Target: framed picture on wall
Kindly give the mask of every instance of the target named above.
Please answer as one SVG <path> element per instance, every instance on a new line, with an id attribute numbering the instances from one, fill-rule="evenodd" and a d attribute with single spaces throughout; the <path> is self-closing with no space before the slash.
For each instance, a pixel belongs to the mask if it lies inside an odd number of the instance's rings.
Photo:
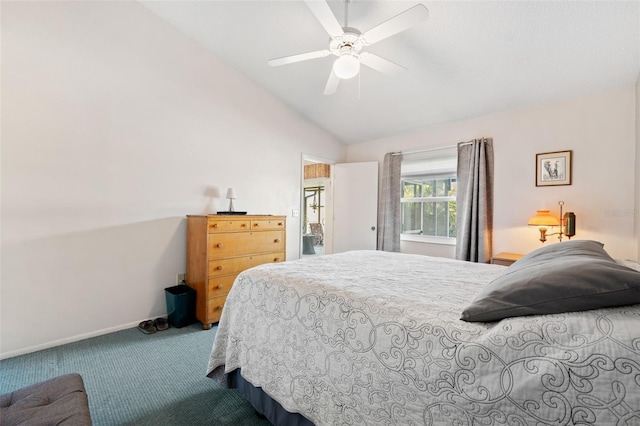
<path id="1" fill-rule="evenodd" d="M 536 186 L 548 186 L 571 185 L 572 173 L 572 150 L 562 151 L 542 153 L 536 154 Z"/>

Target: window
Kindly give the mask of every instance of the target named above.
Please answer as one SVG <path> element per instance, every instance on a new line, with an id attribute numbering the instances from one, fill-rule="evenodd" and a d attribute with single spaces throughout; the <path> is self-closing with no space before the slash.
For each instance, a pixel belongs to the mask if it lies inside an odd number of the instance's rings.
<path id="1" fill-rule="evenodd" d="M 455 244 L 456 230 L 456 193 L 457 181 L 456 174 L 457 160 L 454 154 L 417 160 L 403 160 L 401 183 L 402 187 L 401 210 L 402 219 L 401 230 L 401 239 L 406 240 L 447 243 Z"/>

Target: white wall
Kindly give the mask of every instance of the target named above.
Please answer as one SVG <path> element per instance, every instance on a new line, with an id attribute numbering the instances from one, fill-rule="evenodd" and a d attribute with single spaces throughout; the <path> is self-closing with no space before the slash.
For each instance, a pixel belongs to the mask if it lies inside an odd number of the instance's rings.
<path id="1" fill-rule="evenodd" d="M 525 226 L 528 220 L 539 208 L 547 208 L 559 214 L 558 201 L 565 200 L 565 211 L 574 211 L 577 217 L 577 238 L 599 240 L 605 244 L 605 248 L 614 258 L 636 257 L 637 245 L 634 236 L 634 197 L 637 179 L 635 161 L 635 88 L 629 87 L 617 91 L 536 108 L 505 113 L 462 122 L 439 125 L 347 147 L 347 161 L 382 161 L 385 153 L 391 151 L 407 151 L 432 147 L 447 146 L 480 137 L 492 137 L 494 141 L 495 175 L 494 196 L 494 253 L 507 252 L 526 253 L 541 246 L 538 231 Z M 535 187 L 535 154 L 539 153 L 573 149 L 573 182 L 572 186 Z M 440 256 L 453 257 L 455 252 L 452 246 L 433 246 L 417 243 L 403 243 L 402 251 Z M 552 236 L 545 244 L 557 242 Z"/>
<path id="2" fill-rule="evenodd" d="M 235 208 L 258 214 L 288 214 L 287 258 L 299 258 L 300 218 L 291 218 L 291 208 L 299 208 L 302 153 L 338 161 L 344 160 L 345 146 L 306 120 L 135 2 L 2 2 L 2 159 L 1 218 L 2 244 L 0 356 L 6 357 L 135 325 L 140 321 L 166 314 L 163 288 L 174 285 L 177 274 L 185 271 L 185 215 L 208 213 L 227 209 L 226 187 L 235 187 L 238 197 Z"/>

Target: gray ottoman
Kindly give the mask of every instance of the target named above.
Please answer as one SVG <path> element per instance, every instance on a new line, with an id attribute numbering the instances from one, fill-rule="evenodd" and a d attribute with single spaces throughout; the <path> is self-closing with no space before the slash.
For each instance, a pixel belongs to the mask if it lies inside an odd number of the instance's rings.
<path id="1" fill-rule="evenodd" d="M 81 376 L 77 374 L 68 374 L 34 384 L 0 396 L 0 425 L 5 426 L 23 425 L 36 426 L 41 425 L 88 426 L 92 425 L 89 409 L 87 396 Z"/>

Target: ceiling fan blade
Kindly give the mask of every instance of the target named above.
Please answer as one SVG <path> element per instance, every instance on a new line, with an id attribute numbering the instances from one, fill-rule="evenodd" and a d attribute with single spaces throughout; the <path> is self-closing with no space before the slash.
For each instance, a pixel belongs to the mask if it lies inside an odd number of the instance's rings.
<path id="1" fill-rule="evenodd" d="M 400 71 L 406 70 L 407 68 L 390 61 L 374 54 L 367 52 L 362 52 L 360 55 L 360 62 L 364 65 L 375 70 L 385 74 L 390 75 Z"/>
<path id="2" fill-rule="evenodd" d="M 323 50 L 305 53 L 268 60 L 268 64 L 273 67 L 313 59 L 325 57 L 331 54 L 330 50 L 325 49 Z"/>
<path id="3" fill-rule="evenodd" d="M 305 2 L 314 15 L 332 38 L 338 36 L 340 36 L 344 34 L 343 28 L 339 23 L 331 10 L 325 0 L 305 0 Z"/>
<path id="4" fill-rule="evenodd" d="M 364 33 L 361 37 L 368 44 L 372 44 L 406 30 L 415 25 L 426 20 L 430 14 L 428 10 L 423 4 L 418 4 L 395 16 Z"/>
<path id="5" fill-rule="evenodd" d="M 323 94 L 325 95 L 329 95 L 334 94 L 337 90 L 340 80 L 340 78 L 336 76 L 332 69 L 330 74 Z"/>

